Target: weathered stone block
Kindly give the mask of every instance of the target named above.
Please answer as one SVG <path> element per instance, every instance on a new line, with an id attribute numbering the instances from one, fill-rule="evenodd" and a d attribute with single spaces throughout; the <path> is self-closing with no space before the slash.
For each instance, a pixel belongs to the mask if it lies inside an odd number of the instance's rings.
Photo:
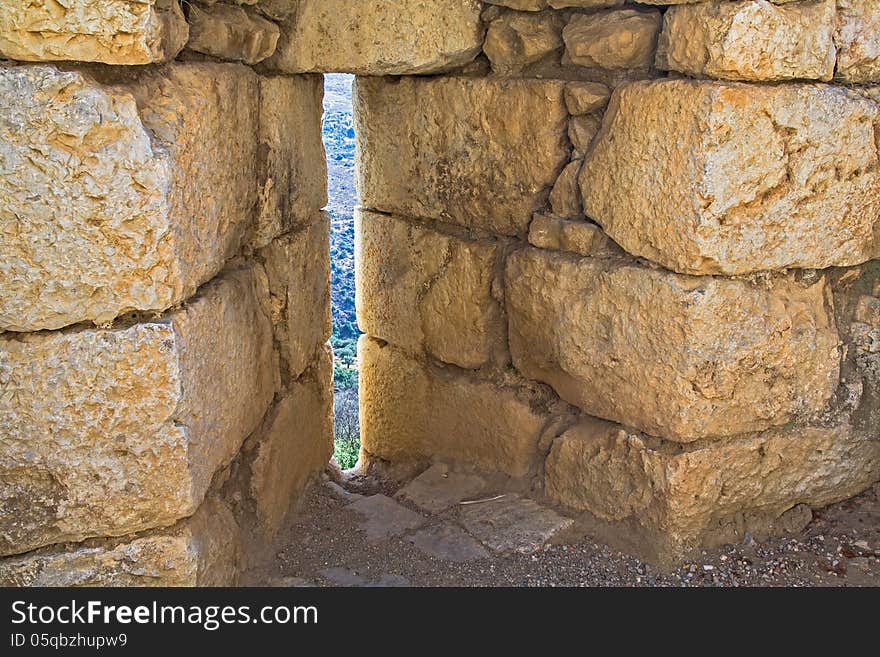
<path id="1" fill-rule="evenodd" d="M 839 364 L 838 335 L 830 310 L 830 291 L 823 277 L 810 286 L 782 276 L 762 281 L 682 276 L 627 260 L 583 258 L 529 248 L 513 254 L 508 261 L 506 299 L 510 325 L 510 345 L 514 363 L 524 376 L 550 384 L 562 398 L 596 416 L 623 422 L 646 432 L 680 442 L 762 430 L 822 411 L 838 384 Z"/>
<path id="2" fill-rule="evenodd" d="M 739 0 L 734 2 L 713 2 L 675 7 L 666 12 L 657 55 L 658 68 L 677 71 L 692 75 L 726 79 L 768 81 L 795 79 L 832 80 L 837 55 L 834 43 L 836 23 L 836 0 L 823 0 L 777 5 L 765 0 Z"/>
<path id="3" fill-rule="evenodd" d="M 266 294 L 252 270 L 236 270 L 205 286 L 186 305 L 161 318 L 104 329 L 76 328 L 58 332 L 0 335 L 0 554 L 20 553 L 44 545 L 96 536 L 119 536 L 169 524 L 196 511 L 216 471 L 234 457 L 245 438 L 257 428 L 275 393 L 277 374 L 270 323 L 259 302 Z"/>
<path id="4" fill-rule="evenodd" d="M 605 421 L 587 420 L 570 429 L 554 441 L 546 463 L 545 490 L 550 497 L 571 508 L 589 512 L 606 521 L 631 522 L 654 552 L 653 556 L 667 562 L 680 559 L 693 549 L 740 541 L 747 531 L 759 538 L 786 529 L 778 524 L 785 511 L 804 503 L 817 508 L 853 496 L 870 486 L 880 475 L 880 441 L 855 433 L 847 426 L 798 428 L 772 431 L 681 448 L 661 440 L 649 438 Z"/>
<path id="5" fill-rule="evenodd" d="M 358 179 L 362 205 L 370 209 L 417 218 L 430 218 L 507 235 L 524 234 L 532 213 L 544 205 L 550 190 L 569 157 L 566 133 L 568 115 L 563 98 L 564 83 L 554 81 L 451 78 L 429 79 L 405 78 L 395 81 L 377 78 L 359 78 L 356 83 L 354 100 L 360 158 Z M 467 108 L 458 112 L 449 108 Z"/>
<path id="6" fill-rule="evenodd" d="M 361 434 L 363 449 L 369 454 L 394 462 L 446 459 L 458 460 L 514 476 L 526 476 L 535 465 L 539 455 L 538 443 L 548 417 L 531 390 L 511 383 L 492 383 L 464 373 L 440 370 L 420 363 L 391 346 L 364 335 L 359 342 L 361 418 Z"/>
<path id="7" fill-rule="evenodd" d="M 253 502 L 260 536 L 270 541 L 280 529 L 291 507 L 297 500 L 309 481 L 326 467 L 333 453 L 333 354 L 328 348 L 323 350 L 311 367 L 299 380 L 291 384 L 288 392 L 268 414 L 259 433 L 254 436 L 245 447 L 249 473 L 248 482 L 248 495 Z"/>
<path id="8" fill-rule="evenodd" d="M 501 6 L 520 11 L 538 11 L 550 8 L 560 9 L 561 8 L 601 8 L 622 5 L 625 0 L 484 0 L 488 4 Z"/>
<path id="9" fill-rule="evenodd" d="M 0 5 L 0 58 L 25 61 L 51 61 L 66 60 L 122 65 L 139 65 L 170 61 L 178 54 L 187 42 L 189 29 L 177 0 L 67 0 L 63 2 L 48 0 L 5 0 Z"/>
<path id="10" fill-rule="evenodd" d="M 495 295 L 501 270 L 504 244 L 499 241 L 463 239 L 394 217 L 367 211 L 357 211 L 356 216 L 356 299 L 358 322 L 362 330 L 375 337 L 389 341 L 411 353 L 428 354 L 442 361 L 474 370 L 491 362 L 507 361 L 506 324 L 500 302 Z"/>
<path id="11" fill-rule="evenodd" d="M 195 515 L 171 527 L 121 539 L 94 539 L 84 543 L 54 546 L 19 556 L 0 559 L 0 586 L 65 587 L 184 587 L 230 586 L 236 584 L 241 560 L 240 533 L 232 513 L 227 506 L 212 497 L 207 499 Z"/>
<path id="12" fill-rule="evenodd" d="M 315 75 L 296 76 L 260 76 L 259 181 L 259 207 L 257 221 L 251 244 L 256 248 L 264 246 L 279 235 L 314 220 L 315 211 L 327 206 L 327 164 L 322 140 L 323 90 L 323 76 Z"/>
<path id="13" fill-rule="evenodd" d="M 305 229 L 283 235 L 258 252 L 268 278 L 268 285 L 271 296 L 271 313 L 283 368 L 289 378 L 296 379 L 323 350 L 323 345 L 329 338 L 332 330 L 330 296 L 330 261 L 329 252 L 330 218 L 321 212 L 320 219 Z"/>
<path id="14" fill-rule="evenodd" d="M 481 4 L 474 0 L 358 0 L 300 0 L 295 13 L 290 15 L 282 26 L 282 34 L 276 53 L 264 63 L 273 69 L 289 73 L 316 72 L 345 72 L 374 76 L 437 73 L 467 64 L 479 54 L 483 43 L 484 29 L 480 21 Z"/>
<path id="15" fill-rule="evenodd" d="M 203 283 L 211 278 L 238 249 L 252 222 L 256 195 L 257 78 L 247 67 L 230 64 L 179 64 L 156 70 L 101 71 L 113 79 L 104 85 L 81 73 L 43 65 L 0 67 L 0 330 L 29 331 L 59 328 L 85 320 L 103 324 L 130 310 L 161 312 L 187 298 Z"/>
<path id="16" fill-rule="evenodd" d="M 577 14 L 572 17 L 563 32 L 567 58 L 572 63 L 580 66 L 613 69 L 649 68 L 653 66 L 658 37 L 662 18 L 657 10 L 643 11 L 623 9 L 590 14 Z"/>
<path id="17" fill-rule="evenodd" d="M 501 74 L 514 74 L 522 72 L 526 67 L 540 61 L 563 47 L 562 32 L 564 21 L 561 15 L 549 14 L 506 13 L 490 23 L 483 49 L 492 64 L 493 70 Z"/>
<path id="18" fill-rule="evenodd" d="M 529 230 L 528 242 L 537 248 L 563 251 L 567 251 L 585 256 L 606 257 L 618 257 L 624 255 L 623 251 L 612 242 L 597 225 L 583 220 L 573 220 L 549 214 L 537 213 L 534 217 Z"/>
<path id="19" fill-rule="evenodd" d="M 606 112 L 603 127 L 584 162 L 581 181 L 585 212 L 630 253 L 645 257 L 678 272 L 737 274 L 790 267 L 821 268 L 859 264 L 880 254 L 880 179 L 875 131 L 879 105 L 849 90 L 828 85 L 789 84 L 775 86 L 677 80 L 638 82 L 617 89 Z"/>
<path id="20" fill-rule="evenodd" d="M 873 0 L 837 0 L 838 14 L 838 29 L 835 40 L 838 50 L 838 58 L 836 78 L 847 83 L 863 83 L 880 81 L 880 6 Z"/>
<path id="21" fill-rule="evenodd" d="M 587 114 L 605 108 L 610 98 L 610 90 L 604 84 L 593 82 L 571 82 L 566 85 L 564 94 L 566 106 L 571 115 L 576 116 Z"/>
<path id="22" fill-rule="evenodd" d="M 190 50 L 227 60 L 239 61 L 252 65 L 263 61 L 274 53 L 280 36 L 280 29 L 276 24 L 262 17 L 253 10 L 247 10 L 241 7 L 222 3 L 210 6 L 203 6 L 193 3 L 189 5 L 187 18 L 190 25 L 190 37 L 186 47 Z"/>

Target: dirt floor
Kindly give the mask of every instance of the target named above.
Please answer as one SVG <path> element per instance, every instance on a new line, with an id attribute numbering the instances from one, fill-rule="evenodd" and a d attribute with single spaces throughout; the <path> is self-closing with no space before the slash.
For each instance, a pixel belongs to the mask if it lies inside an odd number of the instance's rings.
<path id="1" fill-rule="evenodd" d="M 455 561 L 434 556 L 415 546 L 412 529 L 391 537 L 367 540 L 363 516 L 348 506 L 361 497 L 328 482 L 313 485 L 279 537 L 268 565 L 246 572 L 242 584 L 258 586 L 698 586 L 880 586 L 880 484 L 856 498 L 816 512 L 808 526 L 799 534 L 759 543 L 747 536 L 743 543 L 703 552 L 700 558 L 667 573 L 588 537 L 571 544 L 547 544 L 532 554 L 496 554 L 486 549 L 484 557 Z M 450 512 L 427 514 L 420 521 L 429 533 L 450 527 Z M 365 495 L 380 493 L 393 497 L 395 490 L 362 481 L 358 486 L 345 486 Z M 458 527 L 454 529 L 482 552 L 483 547 Z M 417 506 L 403 502 L 401 513 L 419 512 Z"/>

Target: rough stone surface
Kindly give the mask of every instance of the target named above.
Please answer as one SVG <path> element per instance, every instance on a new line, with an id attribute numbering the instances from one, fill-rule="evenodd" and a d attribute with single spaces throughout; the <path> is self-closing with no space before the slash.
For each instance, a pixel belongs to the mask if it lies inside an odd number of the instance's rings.
<path id="1" fill-rule="evenodd" d="M 350 504 L 345 508 L 359 514 L 363 519 L 360 528 L 364 533 L 367 541 L 371 543 L 377 543 L 402 534 L 419 527 L 426 522 L 426 518 L 411 510 L 399 504 L 387 496 L 381 494 L 367 497 Z"/>
<path id="2" fill-rule="evenodd" d="M 714 2 L 676 7 L 666 12 L 657 55 L 657 68 L 677 71 L 694 76 L 753 81 L 770 81 L 796 79 L 832 80 L 836 59 L 834 36 L 836 21 L 836 0 L 824 0 L 777 5 L 763 0 L 741 0 L 733 2 Z"/>
<path id="3" fill-rule="evenodd" d="M 477 540 L 456 526 L 449 524 L 440 524 L 416 532 L 409 539 L 418 549 L 433 557 L 447 561 L 458 562 L 466 562 L 490 558 L 489 554 L 480 544 Z"/>
<path id="4" fill-rule="evenodd" d="M 86 75 L 45 65 L 0 67 L 0 330 L 28 331 L 53 329 L 88 320 L 103 324 L 130 310 L 163 311 L 189 297 L 237 252 L 253 217 L 256 189 L 257 80 L 247 68 L 232 64 L 177 64 L 161 69 L 100 73 L 119 76 L 115 84 L 101 84 Z"/>
<path id="5" fill-rule="evenodd" d="M 315 212 L 327 206 L 327 164 L 322 140 L 323 90 L 323 77 L 316 75 L 296 76 L 260 76 L 260 108 L 258 217 L 251 243 L 255 249 L 264 246 L 277 236 L 314 220 Z"/>
<path id="6" fill-rule="evenodd" d="M 496 552 L 505 553 L 513 552 L 528 553 L 537 551 L 557 534 L 572 525 L 573 521 L 558 514 L 553 510 L 543 507 L 532 500 L 509 493 L 500 499 L 466 506 L 461 509 L 461 519 L 464 527 L 484 544 Z"/>
<path id="7" fill-rule="evenodd" d="M 374 76 L 437 73 L 461 66 L 473 60 L 481 50 L 484 32 L 480 19 L 480 3 L 474 0 L 358 0 L 300 0 L 296 10 L 283 24 L 277 53 L 265 62 L 271 68 L 289 73 L 316 72 L 345 72 Z"/>
<path id="8" fill-rule="evenodd" d="M 572 17 L 562 32 L 568 60 L 575 65 L 611 69 L 649 68 L 653 66 L 656 47 L 662 18 L 658 10 L 642 11 L 630 9 L 624 9 L 590 14 L 578 14 Z"/>
<path id="9" fill-rule="evenodd" d="M 603 109 L 607 104 L 610 98 L 610 90 L 604 84 L 593 82 L 573 82 L 566 85 L 564 95 L 566 106 L 571 115 L 577 116 Z"/>
<path id="10" fill-rule="evenodd" d="M 435 219 L 470 227 L 480 227 L 505 236 L 524 233 L 533 212 L 543 206 L 554 182 L 569 158 L 564 128 L 568 115 L 563 98 L 564 83 L 551 81 L 447 77 L 435 79 L 404 78 L 398 81 L 376 78 L 360 78 L 356 81 L 354 100 L 360 158 L 358 180 L 362 204 L 370 209 L 417 218 Z M 468 108 L 459 113 L 449 108 Z"/>
<path id="11" fill-rule="evenodd" d="M 839 25 L 835 40 L 838 50 L 838 58 L 836 78 L 846 83 L 863 83 L 880 81 L 880 8 L 874 0 L 837 0 Z"/>
<path id="12" fill-rule="evenodd" d="M 597 225 L 583 220 L 571 220 L 547 214 L 539 213 L 534 217 L 529 229 L 529 243 L 538 248 L 576 253 L 583 256 L 606 257 L 623 255 L 623 251 L 613 243 Z"/>
<path id="13" fill-rule="evenodd" d="M 462 373 L 446 372 L 422 364 L 408 357 L 401 351 L 365 336 L 359 342 L 362 445 L 368 454 L 394 462 L 429 460 L 462 460 L 488 470 L 499 471 L 515 476 L 526 476 L 535 465 L 538 455 L 538 444 L 547 419 L 546 415 L 532 406 L 528 390 L 483 381 Z"/>
<path id="14" fill-rule="evenodd" d="M 500 304 L 493 294 L 502 265 L 503 244 L 496 241 L 465 240 L 390 216 L 366 211 L 356 211 L 357 312 L 359 327 L 370 335 L 388 341 L 412 353 L 427 353 L 442 361 L 471 369 L 507 359 L 506 324 Z"/>
<path id="15" fill-rule="evenodd" d="M 562 30 L 565 22 L 560 14 L 538 14 L 506 13 L 489 24 L 483 49 L 492 64 L 493 71 L 502 74 L 513 74 L 521 72 L 527 67 L 562 49 Z"/>
<path id="16" fill-rule="evenodd" d="M 830 290 L 824 277 L 810 285 L 781 276 L 758 282 L 724 278 L 683 276 L 624 260 L 582 258 L 529 248 L 516 252 L 507 263 L 507 307 L 510 319 L 510 343 L 514 364 L 523 375 L 550 384 L 562 398 L 597 416 L 629 424 L 653 435 L 683 442 L 766 429 L 822 411 L 838 384 L 839 366 L 838 334 L 830 310 Z"/>
<path id="17" fill-rule="evenodd" d="M 554 185 L 549 198 L 551 208 L 554 214 L 564 217 L 572 218 L 582 216 L 582 205 L 578 183 L 578 177 L 583 160 L 575 160 L 566 166 Z"/>
<path id="18" fill-rule="evenodd" d="M 847 427 L 783 429 L 715 442 L 701 443 L 685 449 L 634 433 L 608 422 L 588 421 L 575 426 L 554 441 L 546 466 L 546 491 L 550 497 L 571 508 L 588 511 L 605 520 L 631 522 L 640 530 L 664 560 L 681 558 L 696 547 L 741 541 L 747 531 L 760 537 L 774 530 L 789 530 L 789 518 L 778 519 L 791 509 L 803 503 L 817 508 L 859 493 L 880 477 L 880 443 L 869 436 L 855 434 Z"/>
<path id="19" fill-rule="evenodd" d="M 311 369 L 299 380 L 291 384 L 289 391 L 275 406 L 266 417 L 261 431 L 245 445 L 249 463 L 249 495 L 253 502 L 261 535 L 268 539 L 273 538 L 282 526 L 290 508 L 295 503 L 309 481 L 325 468 L 333 453 L 332 354 L 329 349 L 324 351 Z"/>
<path id="20" fill-rule="evenodd" d="M 448 465 L 441 463 L 436 463 L 409 483 L 396 494 L 398 498 L 409 502 L 429 513 L 437 513 L 453 506 L 462 501 L 477 495 L 485 488 L 486 483 L 479 475 L 451 470 Z"/>
<path id="21" fill-rule="evenodd" d="M 262 17 L 253 10 L 247 10 L 241 7 L 222 3 L 208 6 L 191 3 L 188 12 L 188 21 L 190 25 L 190 37 L 186 47 L 190 50 L 226 60 L 238 61 L 253 65 L 265 60 L 275 52 L 280 34 L 279 27 L 274 23 Z"/>
<path id="22" fill-rule="evenodd" d="M 187 41 L 189 29 L 177 0 L 87 0 L 43 1 L 5 0 L 0 5 L 0 58 L 32 62 L 67 60 L 121 65 L 139 65 L 170 61 L 179 53 Z"/>
<path id="23" fill-rule="evenodd" d="M 205 286 L 193 300 L 165 317 L 110 329 L 76 329 L 20 335 L 0 333 L 0 544 L 0 554 L 20 553 L 44 545 L 96 536 L 119 536 L 169 524 L 196 511 L 217 469 L 232 460 L 245 438 L 257 428 L 274 395 L 277 377 L 270 325 L 257 297 L 265 295 L 252 270 L 236 270 Z"/>
<path id="24" fill-rule="evenodd" d="M 320 354 L 332 331 L 331 317 L 329 244 L 330 218 L 322 212 L 320 219 L 305 229 L 283 235 L 257 253 L 266 271 L 271 299 L 271 314 L 283 370 L 290 379 L 296 379 Z"/>
<path id="25" fill-rule="evenodd" d="M 595 115 L 580 115 L 572 118 L 569 124 L 568 135 L 573 147 L 573 153 L 576 158 L 583 158 L 588 152 L 596 136 L 601 128 L 601 122 Z M 580 171 L 580 165 L 577 170 Z"/>
<path id="26" fill-rule="evenodd" d="M 54 546 L 23 555 L 0 560 L 0 586 L 65 587 L 135 587 L 230 586 L 236 583 L 241 556 L 238 529 L 231 511 L 223 504 L 209 497 L 196 515 L 172 527 L 118 540 L 99 539 L 77 544 Z"/>
<path id="27" fill-rule="evenodd" d="M 629 252 L 683 273 L 741 274 L 761 270 L 795 267 L 820 268 L 858 264 L 880 254 L 880 182 L 875 127 L 879 111 L 876 103 L 846 89 L 825 85 L 790 84 L 774 86 L 676 80 L 627 84 L 615 92 L 601 131 L 585 161 L 580 180 L 586 214 Z"/>
<path id="28" fill-rule="evenodd" d="M 520 11 L 540 11 L 549 8 L 559 9 L 564 8 L 602 8 L 622 5 L 625 0 L 483 0 L 488 4 L 501 6 Z"/>

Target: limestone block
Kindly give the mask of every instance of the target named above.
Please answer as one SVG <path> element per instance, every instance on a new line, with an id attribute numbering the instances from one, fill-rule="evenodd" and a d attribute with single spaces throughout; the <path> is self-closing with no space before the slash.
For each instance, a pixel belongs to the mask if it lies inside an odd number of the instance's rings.
<path id="1" fill-rule="evenodd" d="M 565 22 L 560 14 L 549 14 L 505 13 L 490 23 L 483 49 L 492 64 L 493 71 L 503 74 L 519 73 L 526 67 L 563 48 L 562 31 Z"/>
<path id="2" fill-rule="evenodd" d="M 270 541 L 282 526 L 290 508 L 297 500 L 310 480 L 326 467 L 333 453 L 333 354 L 328 348 L 323 350 L 306 374 L 297 381 L 292 383 L 288 392 L 273 408 L 267 416 L 262 429 L 246 446 L 248 466 L 248 493 L 254 504 L 260 535 Z"/>
<path id="3" fill-rule="evenodd" d="M 327 165 L 322 139 L 323 91 L 323 75 L 303 75 L 299 76 L 260 76 L 260 97 L 258 218 L 251 243 L 254 248 L 260 248 L 279 235 L 314 220 L 315 212 L 327 205 Z"/>
<path id="4" fill-rule="evenodd" d="M 586 158 L 581 178 L 585 212 L 628 251 L 679 272 L 735 274 L 792 267 L 821 268 L 859 264 L 880 254 L 880 241 L 876 238 L 880 213 L 880 182 L 875 127 L 879 105 L 842 87 L 812 84 L 762 85 L 665 79 L 656 82 L 638 82 L 618 88 L 605 115 L 603 127 Z"/>
<path id="5" fill-rule="evenodd" d="M 139 65 L 170 61 L 181 51 L 188 39 L 188 26 L 177 0 L 66 0 L 62 2 L 51 0 L 4 0 L 0 5 L 0 58 L 32 62 L 65 60 L 122 65 Z"/>
<path id="6" fill-rule="evenodd" d="M 539 454 L 538 444 L 547 416 L 530 397 L 529 390 L 508 384 L 483 381 L 468 374 L 429 367 L 405 355 L 401 350 L 364 335 L 359 342 L 358 351 L 360 362 L 361 436 L 363 448 L 367 453 L 394 462 L 453 459 L 518 477 L 527 475 L 535 465 Z"/>
<path id="7" fill-rule="evenodd" d="M 228 258 L 237 253 L 253 219 L 256 191 L 257 77 L 248 69 L 238 64 L 177 64 L 159 69 L 99 71 L 112 82 L 105 85 L 82 73 L 38 65 L 0 67 L 0 330 L 27 331 L 59 328 L 86 320 L 104 324 L 131 310 L 161 312 L 191 296 L 199 286 L 214 276 Z"/>
<path id="8" fill-rule="evenodd" d="M 569 123 L 568 135 L 572 144 L 574 155 L 582 158 L 588 151 L 596 136 L 601 128 L 601 120 L 593 115 L 590 114 L 586 115 L 574 116 Z"/>
<path id="9" fill-rule="evenodd" d="M 620 257 L 624 253 L 604 233 L 597 225 L 583 220 L 572 220 L 550 214 L 536 213 L 530 225 L 529 234 L 529 243 L 538 248 L 554 250 L 567 251 L 585 256 L 604 257 Z"/>
<path id="10" fill-rule="evenodd" d="M 652 68 L 661 22 L 661 15 L 657 10 L 643 11 L 623 9 L 590 14 L 575 14 L 563 31 L 567 57 L 574 65 L 611 69 Z"/>
<path id="11" fill-rule="evenodd" d="M 587 114 L 604 108 L 608 103 L 610 96 L 610 90 L 604 84 L 593 82 L 571 82 L 566 85 L 564 95 L 566 106 L 570 114 L 574 116 Z"/>
<path id="12" fill-rule="evenodd" d="M 501 6 L 520 11 L 538 11 L 550 8 L 558 9 L 563 8 L 600 8 L 618 6 L 623 4 L 625 0 L 483 0 L 488 4 Z"/>
<path id="13" fill-rule="evenodd" d="M 554 441 L 546 463 L 545 490 L 549 496 L 567 507 L 590 512 L 606 521 L 625 521 L 633 523 L 663 561 L 676 561 L 695 548 L 741 541 L 747 531 L 760 538 L 781 529 L 779 519 L 788 510 L 803 503 L 816 508 L 850 497 L 869 487 L 880 475 L 880 442 L 845 426 L 790 428 L 699 444 L 683 449 L 660 440 L 652 439 L 607 422 L 588 420 L 570 429 Z"/>
<path id="14" fill-rule="evenodd" d="M 0 586 L 65 587 L 186 587 L 230 586 L 236 584 L 241 560 L 240 533 L 229 507 L 210 496 L 195 515 L 171 527 L 121 539 L 93 539 L 83 543 L 53 546 L 15 557 L 0 559 Z"/>
<path id="15" fill-rule="evenodd" d="M 532 213 L 544 206 L 550 189 L 569 158 L 566 132 L 568 116 L 563 97 L 564 83 L 556 81 L 446 77 L 433 79 L 404 78 L 399 80 L 360 78 L 356 81 L 354 100 L 360 158 L 358 180 L 362 204 L 369 209 L 418 218 L 435 219 L 460 225 L 486 229 L 501 235 L 524 234 Z"/>
<path id="16" fill-rule="evenodd" d="M 360 210 L 356 214 L 356 300 L 358 323 L 362 330 L 375 337 L 389 341 L 411 353 L 428 354 L 442 361 L 474 370 L 491 362 L 506 361 L 506 324 L 499 300 L 495 298 L 494 290 L 501 270 L 504 243 L 463 239 L 391 216 Z"/>
<path id="17" fill-rule="evenodd" d="M 782 276 L 754 282 L 738 279 L 682 276 L 624 259 L 577 258 L 565 254 L 528 248 L 517 252 L 508 259 L 506 301 L 510 324 L 510 345 L 514 363 L 524 376 L 550 384 L 562 398 L 595 416 L 626 423 L 648 433 L 681 442 L 762 430 L 822 411 L 838 384 L 839 367 L 838 334 L 830 310 L 830 291 L 824 277 L 810 285 Z"/>
<path id="18" fill-rule="evenodd" d="M 762 0 L 739 0 L 734 2 L 714 2 L 676 7 L 666 12 L 657 55 L 657 68 L 676 71 L 699 77 L 704 76 L 723 79 L 769 81 L 796 79 L 831 80 L 834 74 L 836 51 L 833 38 L 836 25 L 836 0 L 821 0 L 778 5 Z"/>
<path id="19" fill-rule="evenodd" d="M 567 165 L 553 187 L 549 198 L 551 207 L 554 214 L 569 218 L 582 216 L 582 207 L 578 182 L 578 177 L 583 160 L 578 159 Z"/>
<path id="20" fill-rule="evenodd" d="M 186 47 L 190 50 L 226 60 L 237 61 L 252 65 L 265 60 L 275 52 L 280 34 L 280 29 L 276 24 L 262 17 L 254 11 L 227 4 L 217 4 L 207 7 L 191 2 L 188 13 L 188 21 L 190 25 L 190 37 Z"/>
<path id="21" fill-rule="evenodd" d="M 99 536 L 119 536 L 169 524 L 196 511 L 216 471 L 234 457 L 245 438 L 257 428 L 275 393 L 277 374 L 269 320 L 259 302 L 266 294 L 252 270 L 233 270 L 203 288 L 187 304 L 165 316 L 136 323 L 125 322 L 110 329 L 76 328 L 63 331 L 0 335 L 0 554 L 21 553 L 44 545 Z"/>
<path id="22" fill-rule="evenodd" d="M 323 345 L 329 338 L 332 330 L 330 296 L 330 259 L 329 252 L 330 218 L 321 212 L 320 219 L 305 229 L 283 235 L 258 252 L 268 278 L 268 285 L 271 296 L 271 313 L 282 364 L 287 377 L 295 380 L 323 350 Z"/>
<path id="23" fill-rule="evenodd" d="M 441 72 L 467 64 L 480 53 L 485 32 L 480 21 L 481 4 L 475 0 L 358 0 L 300 0 L 296 12 L 285 21 L 276 53 L 264 63 L 272 69 L 290 73 L 317 72 L 347 72 L 362 75 L 409 75 Z"/>
<path id="24" fill-rule="evenodd" d="M 880 81 L 880 6 L 873 0 L 837 0 L 839 26 L 835 39 L 838 50 L 838 58 L 836 78 L 846 83 L 863 83 Z"/>

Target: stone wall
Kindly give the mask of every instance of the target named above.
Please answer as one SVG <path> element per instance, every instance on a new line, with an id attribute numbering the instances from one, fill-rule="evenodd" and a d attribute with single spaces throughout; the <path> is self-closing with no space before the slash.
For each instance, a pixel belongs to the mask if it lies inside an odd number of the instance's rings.
<path id="1" fill-rule="evenodd" d="M 780 531 L 806 506 L 818 507 L 858 493 L 880 477 L 877 376 L 880 231 L 880 177 L 877 136 L 880 51 L 875 36 L 880 9 L 869 2 L 661 2 L 498 0 L 483 9 L 483 55 L 451 72 L 444 57 L 434 62 L 445 75 L 429 77 L 358 77 L 355 100 L 359 138 L 358 312 L 362 330 L 362 423 L 365 461 L 377 467 L 442 459 L 467 462 L 530 481 L 534 493 L 623 530 L 637 549 L 664 562 L 680 558 L 697 547 Z M 447 8 L 411 21 L 426 34 Z"/>
<path id="2" fill-rule="evenodd" d="M 177 1 L 101 2 L 78 0 L 61 5 L 4 1 L 0 13 L 0 109 L 0 585 L 211 585 L 236 583 L 237 573 L 267 547 L 308 480 L 324 468 L 332 452 L 332 356 L 325 345 L 330 331 L 328 218 L 320 211 L 326 204 L 326 174 L 321 134 L 322 76 L 258 73 L 250 66 L 274 51 L 279 29 L 249 9 L 228 5 L 187 5 L 189 25 Z"/>
<path id="3" fill-rule="evenodd" d="M 270 536 L 305 480 L 329 458 L 329 384 L 326 187 L 320 136 L 320 75 L 332 71 L 355 72 L 360 194 L 357 243 L 363 467 L 413 469 L 435 460 L 460 461 L 506 474 L 545 499 L 624 531 L 641 553 L 669 562 L 698 547 L 781 530 L 805 510 L 852 496 L 880 479 L 880 175 L 877 134 L 880 116 L 880 7 L 867 0 L 744 0 L 699 2 L 599 0 L 268 0 L 208 2 L 74 0 L 62 13 L 14 1 L 0 7 L 0 157 L 0 581 L 13 583 L 184 584 L 228 582 L 253 548 L 243 537 Z"/>

